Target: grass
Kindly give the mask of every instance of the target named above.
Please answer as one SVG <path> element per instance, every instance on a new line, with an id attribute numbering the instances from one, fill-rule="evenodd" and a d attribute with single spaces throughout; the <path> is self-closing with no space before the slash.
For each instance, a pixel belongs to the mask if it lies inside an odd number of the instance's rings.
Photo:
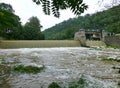
<path id="1" fill-rule="evenodd" d="M 55 47 L 79 47 L 80 46 L 80 42 L 79 41 L 71 40 L 2 40 L 0 43 L 0 48 L 40 48 Z"/>
<path id="2" fill-rule="evenodd" d="M 40 72 L 44 70 L 45 68 L 45 66 L 39 67 L 28 65 L 30 66 L 18 65 L 13 67 L 13 71 L 20 73 L 34 73 L 35 74 Z"/>
<path id="3" fill-rule="evenodd" d="M 114 61 L 114 59 L 112 58 L 103 58 L 102 61 Z"/>
<path id="4" fill-rule="evenodd" d="M 1 64 L 6 64 L 6 61 L 3 57 L 1 60 Z"/>
<path id="5" fill-rule="evenodd" d="M 112 58 L 103 58 L 102 61 L 107 61 L 112 62 L 113 61 L 120 62 L 120 60 Z"/>
<path id="6" fill-rule="evenodd" d="M 81 77 L 78 81 L 71 82 L 68 84 L 68 88 L 85 88 L 86 82 L 86 80 Z M 47 88 L 61 88 L 59 84 L 55 82 L 53 82 L 47 86 L 49 87 Z"/>
<path id="7" fill-rule="evenodd" d="M 120 36 L 120 32 L 119 34 L 115 34 L 115 36 L 119 37 Z"/>
<path id="8" fill-rule="evenodd" d="M 86 82 L 86 80 L 81 77 L 77 82 L 72 82 L 69 84 L 69 88 L 85 88 Z"/>
<path id="9" fill-rule="evenodd" d="M 120 49 L 120 46 L 113 45 L 109 45 L 105 47 L 108 48 Z"/>
<path id="10" fill-rule="evenodd" d="M 58 83 L 54 82 L 53 82 L 47 86 L 49 87 L 47 88 L 61 88 Z"/>

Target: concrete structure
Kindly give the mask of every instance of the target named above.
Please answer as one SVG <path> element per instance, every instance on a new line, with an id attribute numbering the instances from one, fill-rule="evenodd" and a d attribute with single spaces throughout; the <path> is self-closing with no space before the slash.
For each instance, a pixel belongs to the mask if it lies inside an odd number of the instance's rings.
<path id="1" fill-rule="evenodd" d="M 116 45 L 116 47 L 120 47 L 120 36 L 109 36 L 111 37 L 106 37 L 105 39 L 105 43 L 108 45 L 115 47 Z"/>
<path id="2" fill-rule="evenodd" d="M 108 33 L 102 30 L 88 30 L 80 29 L 79 31 L 75 33 L 74 40 L 79 40 L 81 45 L 84 46 L 86 46 L 86 40 L 97 40 L 104 41 L 106 35 L 107 37 Z"/>
<path id="3" fill-rule="evenodd" d="M 80 31 L 75 33 L 74 38 L 74 40 L 79 40 L 81 45 L 82 46 L 86 46 L 86 40 L 85 31 L 84 30 L 80 30 Z"/>

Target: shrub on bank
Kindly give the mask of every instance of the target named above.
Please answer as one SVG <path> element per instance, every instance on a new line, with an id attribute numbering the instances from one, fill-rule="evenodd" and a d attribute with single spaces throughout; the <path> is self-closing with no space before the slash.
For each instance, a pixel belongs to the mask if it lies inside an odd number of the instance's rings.
<path id="1" fill-rule="evenodd" d="M 111 61 L 109 62 L 113 61 L 120 62 L 120 60 L 119 59 L 109 58 L 102 58 L 102 61 Z"/>
<path id="2" fill-rule="evenodd" d="M 49 87 L 47 88 L 61 88 L 58 83 L 54 82 L 53 82 L 47 86 Z"/>
<path id="3" fill-rule="evenodd" d="M 18 65 L 13 67 L 13 71 L 20 73 L 38 73 L 44 70 L 45 68 L 45 66 L 39 67 L 28 65 L 30 66 Z"/>

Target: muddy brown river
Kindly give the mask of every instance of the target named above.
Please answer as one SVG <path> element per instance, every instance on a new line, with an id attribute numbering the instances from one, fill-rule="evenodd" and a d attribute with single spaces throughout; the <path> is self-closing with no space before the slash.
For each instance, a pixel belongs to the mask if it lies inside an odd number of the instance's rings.
<path id="1" fill-rule="evenodd" d="M 120 62 L 103 60 L 105 58 L 109 59 L 110 58 L 120 60 L 120 49 L 104 48 L 89 48 L 77 47 L 72 48 L 68 47 L 69 48 L 31 48 L 11 49 L 0 49 L 0 88 L 48 88 L 49 83 L 55 82 L 59 83 L 62 88 L 69 88 L 68 86 L 69 82 L 75 81 L 82 77 L 85 79 L 88 84 L 85 88 L 120 88 L 120 86 L 117 85 L 120 81 L 120 73 L 118 73 L 119 69 L 113 69 L 113 67 L 120 67 Z M 11 70 L 12 67 L 19 64 L 28 65 L 39 66 L 43 65 L 45 66 L 45 70 L 39 73 L 35 74 L 19 74 L 12 71 Z"/>

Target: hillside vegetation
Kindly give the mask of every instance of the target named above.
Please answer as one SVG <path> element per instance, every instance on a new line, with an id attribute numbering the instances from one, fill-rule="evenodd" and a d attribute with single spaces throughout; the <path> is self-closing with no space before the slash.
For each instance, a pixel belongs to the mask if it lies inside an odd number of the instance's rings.
<path id="1" fill-rule="evenodd" d="M 112 32 L 116 33 L 120 33 L 120 5 L 119 5 L 117 6 L 116 6 L 110 9 L 100 12 L 98 12 L 94 14 L 90 15 L 88 14 L 84 16 L 80 16 L 75 18 L 72 18 L 66 21 L 64 21 L 61 23 L 57 24 L 54 26 L 45 30 L 43 33 L 45 34 L 45 39 L 49 39 L 51 40 L 55 39 L 55 40 L 59 39 L 57 40 L 68 39 L 73 39 L 74 35 L 74 33 L 80 29 L 91 29 L 89 30 L 95 29 L 93 30 L 98 29 L 96 30 L 100 29 L 99 30 L 101 29 Z"/>

